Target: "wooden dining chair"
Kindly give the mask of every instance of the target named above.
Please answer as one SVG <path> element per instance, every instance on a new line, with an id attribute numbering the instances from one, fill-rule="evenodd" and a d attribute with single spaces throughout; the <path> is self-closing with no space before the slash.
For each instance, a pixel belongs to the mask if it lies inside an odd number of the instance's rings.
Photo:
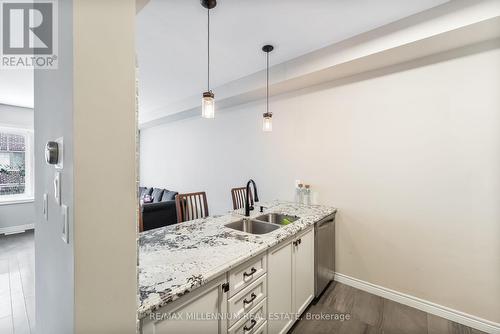
<path id="1" fill-rule="evenodd" d="M 233 209 L 236 210 L 244 207 L 245 205 L 246 193 L 246 187 L 241 187 L 239 188 L 235 188 L 231 189 L 231 193 L 233 204 Z M 253 207 L 254 202 L 253 193 L 251 189 L 250 192 L 250 205 L 252 205 Z"/>
<path id="2" fill-rule="evenodd" d="M 204 192 L 196 192 L 192 193 L 179 194 L 175 196 L 175 200 L 176 202 L 177 220 L 178 223 L 207 217 L 209 214 L 206 193 Z"/>

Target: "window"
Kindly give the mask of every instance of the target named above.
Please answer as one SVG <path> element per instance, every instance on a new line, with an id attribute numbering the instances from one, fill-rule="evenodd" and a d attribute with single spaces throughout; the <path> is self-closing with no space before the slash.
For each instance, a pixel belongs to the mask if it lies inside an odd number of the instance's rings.
<path id="1" fill-rule="evenodd" d="M 32 148 L 33 134 L 30 130 L 5 128 L 0 127 L 0 203 L 20 201 L 28 200 L 32 200 L 33 196 L 33 153 Z"/>

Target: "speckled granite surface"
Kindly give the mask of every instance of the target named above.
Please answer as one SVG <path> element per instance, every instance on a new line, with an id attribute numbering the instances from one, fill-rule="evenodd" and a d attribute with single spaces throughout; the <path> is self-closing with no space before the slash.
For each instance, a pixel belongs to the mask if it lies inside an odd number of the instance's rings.
<path id="1" fill-rule="evenodd" d="M 336 211 L 333 207 L 321 206 L 305 206 L 294 203 L 277 201 L 271 203 L 263 204 L 266 208 L 265 213 L 276 212 L 300 217 L 298 221 L 263 235 L 254 235 L 227 228 L 224 224 L 242 219 L 241 212 L 234 212 L 224 216 L 214 217 L 179 224 L 144 232 L 139 237 L 139 302 L 138 315 L 140 319 L 170 302 L 216 278 L 225 272 L 304 229 Z M 251 213 L 252 218 L 262 214 L 256 210 Z"/>

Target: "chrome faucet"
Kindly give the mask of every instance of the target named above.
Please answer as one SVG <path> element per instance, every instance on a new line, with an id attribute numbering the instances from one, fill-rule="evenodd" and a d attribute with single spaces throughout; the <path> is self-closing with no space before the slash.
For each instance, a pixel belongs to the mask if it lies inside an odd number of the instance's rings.
<path id="1" fill-rule="evenodd" d="M 250 216 L 250 211 L 254 209 L 253 205 L 250 204 L 250 199 L 249 201 L 250 193 L 250 184 L 253 184 L 254 194 L 254 202 L 258 202 L 259 201 L 258 197 L 257 188 L 255 183 L 251 178 L 247 183 L 246 188 L 245 207 L 245 216 L 248 217 Z"/>

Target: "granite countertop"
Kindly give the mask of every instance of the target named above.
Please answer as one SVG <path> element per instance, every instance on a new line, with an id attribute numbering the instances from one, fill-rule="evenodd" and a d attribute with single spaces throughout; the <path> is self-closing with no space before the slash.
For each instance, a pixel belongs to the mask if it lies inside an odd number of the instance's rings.
<path id="1" fill-rule="evenodd" d="M 227 228 L 224 224 L 242 219 L 242 211 L 238 210 L 223 216 L 210 217 L 160 228 L 141 233 L 139 240 L 139 298 L 138 317 L 141 319 L 172 301 L 218 277 L 225 272 L 284 240 L 329 215 L 336 212 L 335 208 L 323 206 L 307 206 L 289 202 L 275 202 L 263 204 L 266 213 L 281 213 L 301 217 L 297 221 L 264 235 L 254 235 Z M 256 210 L 251 213 L 252 218 L 262 214 Z M 260 206 L 257 202 L 256 209 Z"/>

